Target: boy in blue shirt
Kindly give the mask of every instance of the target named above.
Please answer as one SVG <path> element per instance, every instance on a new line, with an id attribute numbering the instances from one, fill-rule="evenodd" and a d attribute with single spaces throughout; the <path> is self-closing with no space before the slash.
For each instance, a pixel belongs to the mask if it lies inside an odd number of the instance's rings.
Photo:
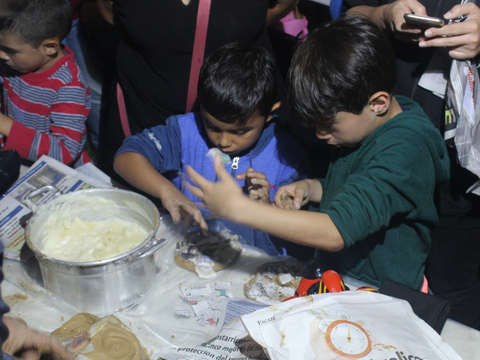
<path id="1" fill-rule="evenodd" d="M 114 161 L 114 170 L 133 186 L 161 200 L 163 206 L 177 224 L 183 216 L 191 217 L 203 227 L 207 226 L 202 213 L 195 203 L 200 200 L 186 190 L 181 175 L 186 164 L 193 166 L 207 179 L 214 181 L 216 176 L 212 160 L 207 154 L 211 148 L 217 148 L 232 159 L 225 168 L 252 199 L 270 204 L 278 187 L 299 179 L 298 167 L 304 162 L 305 156 L 301 149 L 290 136 L 276 127 L 273 121 L 273 112 L 281 105 L 276 100 L 276 88 L 274 62 L 271 55 L 263 47 L 233 43 L 221 47 L 207 58 L 200 72 L 198 92 L 199 112 L 169 117 L 165 125 L 157 126 L 126 139 L 118 151 Z M 226 221 L 225 225 L 234 233 L 240 235 L 242 242 L 261 248 L 270 254 L 277 254 L 282 251 L 266 233 Z M 173 172 L 173 177 L 167 178 L 165 174 Z"/>
<path id="2" fill-rule="evenodd" d="M 215 166 L 220 181 L 214 183 L 203 178 L 191 168 L 186 169 L 193 181 L 199 185 L 190 189 L 217 216 L 262 230 L 295 243 L 318 248 L 319 264 L 322 270 L 330 268 L 377 286 L 389 279 L 419 290 L 424 280 L 425 262 L 431 245 L 430 230 L 438 220 L 434 199 L 435 184 L 447 180 L 449 175 L 449 163 L 445 145 L 439 133 L 419 106 L 409 98 L 392 95 L 395 80 L 394 57 L 389 41 L 380 29 L 366 19 L 352 17 L 325 24 L 315 30 L 296 49 L 289 71 L 290 98 L 299 122 L 316 134 L 317 138 L 332 146 L 333 157 L 325 178 L 302 180 L 285 186 L 277 191 L 275 202 L 278 207 L 264 206 L 243 196 L 236 185 L 215 159 Z M 300 209 L 308 204 L 308 210 Z M 226 195 L 231 200 L 225 203 Z"/>

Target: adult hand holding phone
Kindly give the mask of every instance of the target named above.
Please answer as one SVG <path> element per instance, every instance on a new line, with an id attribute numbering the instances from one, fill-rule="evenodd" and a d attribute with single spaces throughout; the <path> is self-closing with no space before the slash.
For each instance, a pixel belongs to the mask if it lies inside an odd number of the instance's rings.
<path id="1" fill-rule="evenodd" d="M 404 17 L 406 24 L 414 28 L 426 29 L 432 27 L 441 27 L 446 23 L 443 19 L 436 17 L 424 16 L 418 15 L 411 13 L 413 14 L 405 14 Z"/>
<path id="2" fill-rule="evenodd" d="M 419 42 L 419 47 L 441 47 L 450 48 L 449 52 L 449 56 L 455 59 L 471 59 L 477 56 L 480 52 L 480 8 L 474 3 L 457 4 L 449 10 L 444 16 L 444 19 L 453 21 L 440 28 L 429 28 L 424 32 L 425 39 Z M 465 21 L 457 22 L 452 20 L 466 17 Z"/>
<path id="3" fill-rule="evenodd" d="M 408 25 L 405 20 L 405 14 L 413 14 L 421 16 L 427 16 L 426 9 L 418 0 L 397 0 L 389 4 L 380 7 L 380 11 L 379 15 L 383 25 L 395 33 L 404 33 L 419 34 L 423 31 L 419 28 L 415 28 Z"/>

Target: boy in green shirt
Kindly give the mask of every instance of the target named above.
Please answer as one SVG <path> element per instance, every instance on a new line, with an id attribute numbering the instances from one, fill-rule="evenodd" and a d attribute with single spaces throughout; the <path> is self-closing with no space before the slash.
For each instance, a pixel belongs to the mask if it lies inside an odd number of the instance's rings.
<path id="1" fill-rule="evenodd" d="M 320 265 L 323 270 L 331 268 L 377 286 L 387 278 L 419 290 L 423 282 L 425 262 L 431 245 L 430 230 L 438 220 L 434 202 L 434 191 L 436 184 L 448 179 L 449 163 L 445 146 L 440 134 L 417 104 L 408 98 L 392 95 L 395 77 L 393 52 L 388 40 L 376 26 L 365 19 L 352 17 L 325 24 L 311 34 L 299 46 L 294 54 L 289 72 L 290 95 L 297 122 L 313 131 L 317 138 L 333 146 L 335 151 L 325 179 L 307 179 L 281 187 L 275 195 L 276 208 L 248 200 L 215 158 L 215 165 L 219 180 L 215 183 L 207 181 L 191 168 L 187 169 L 191 178 L 199 187 L 191 187 L 191 191 L 203 200 L 206 206 L 219 216 L 265 231 L 290 241 L 320 249 Z"/>

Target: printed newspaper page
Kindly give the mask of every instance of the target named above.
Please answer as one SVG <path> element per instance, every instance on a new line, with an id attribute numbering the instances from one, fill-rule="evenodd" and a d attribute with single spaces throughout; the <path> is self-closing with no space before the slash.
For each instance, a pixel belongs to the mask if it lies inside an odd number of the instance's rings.
<path id="1" fill-rule="evenodd" d="M 203 360 L 207 359 L 218 360 L 268 360 L 262 347 L 255 342 L 251 337 L 249 337 L 239 318 L 237 318 L 225 325 L 220 334 L 212 339 L 208 342 L 198 345 L 189 346 L 166 349 L 153 355 L 153 359 L 158 360 L 166 359 L 169 360 Z"/>
<path id="2" fill-rule="evenodd" d="M 96 187 L 111 187 L 111 184 L 107 182 L 105 177 L 91 177 L 64 164 L 50 157 L 44 155 L 32 165 L 29 169 L 0 199 L 0 240 L 4 245 L 6 258 L 18 260 L 20 252 L 24 242 L 24 231 L 21 220 L 26 218 L 38 206 L 61 194 Z"/>

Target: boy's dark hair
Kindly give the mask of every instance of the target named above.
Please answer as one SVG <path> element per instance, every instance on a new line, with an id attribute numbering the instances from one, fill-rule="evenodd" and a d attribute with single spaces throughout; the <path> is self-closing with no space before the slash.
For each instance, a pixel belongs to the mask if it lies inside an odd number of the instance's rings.
<path id="1" fill-rule="evenodd" d="M 257 109 L 263 117 L 269 115 L 276 98 L 275 66 L 272 55 L 263 47 L 237 42 L 233 42 L 217 49 L 206 59 L 200 71 L 198 87 L 198 100 L 201 108 L 220 121 L 227 123 L 235 123 L 244 124 Z"/>
<path id="2" fill-rule="evenodd" d="M 385 91 L 392 94 L 395 82 L 395 58 L 389 39 L 376 25 L 362 17 L 345 17 L 334 21 L 326 23 L 313 31 L 297 48 L 292 59 L 288 74 L 289 86 L 289 100 L 297 119 L 304 127 L 322 131 L 330 131 L 336 114 L 340 111 L 359 114 L 368 103 L 369 97 L 378 91 Z"/>
<path id="3" fill-rule="evenodd" d="M 0 7 L 0 32 L 7 32 L 15 34 L 27 43 L 34 47 L 40 46 L 43 41 L 47 39 L 56 38 L 61 41 L 69 32 L 71 27 L 73 10 L 70 1 L 66 0 L 2 0 Z"/>

